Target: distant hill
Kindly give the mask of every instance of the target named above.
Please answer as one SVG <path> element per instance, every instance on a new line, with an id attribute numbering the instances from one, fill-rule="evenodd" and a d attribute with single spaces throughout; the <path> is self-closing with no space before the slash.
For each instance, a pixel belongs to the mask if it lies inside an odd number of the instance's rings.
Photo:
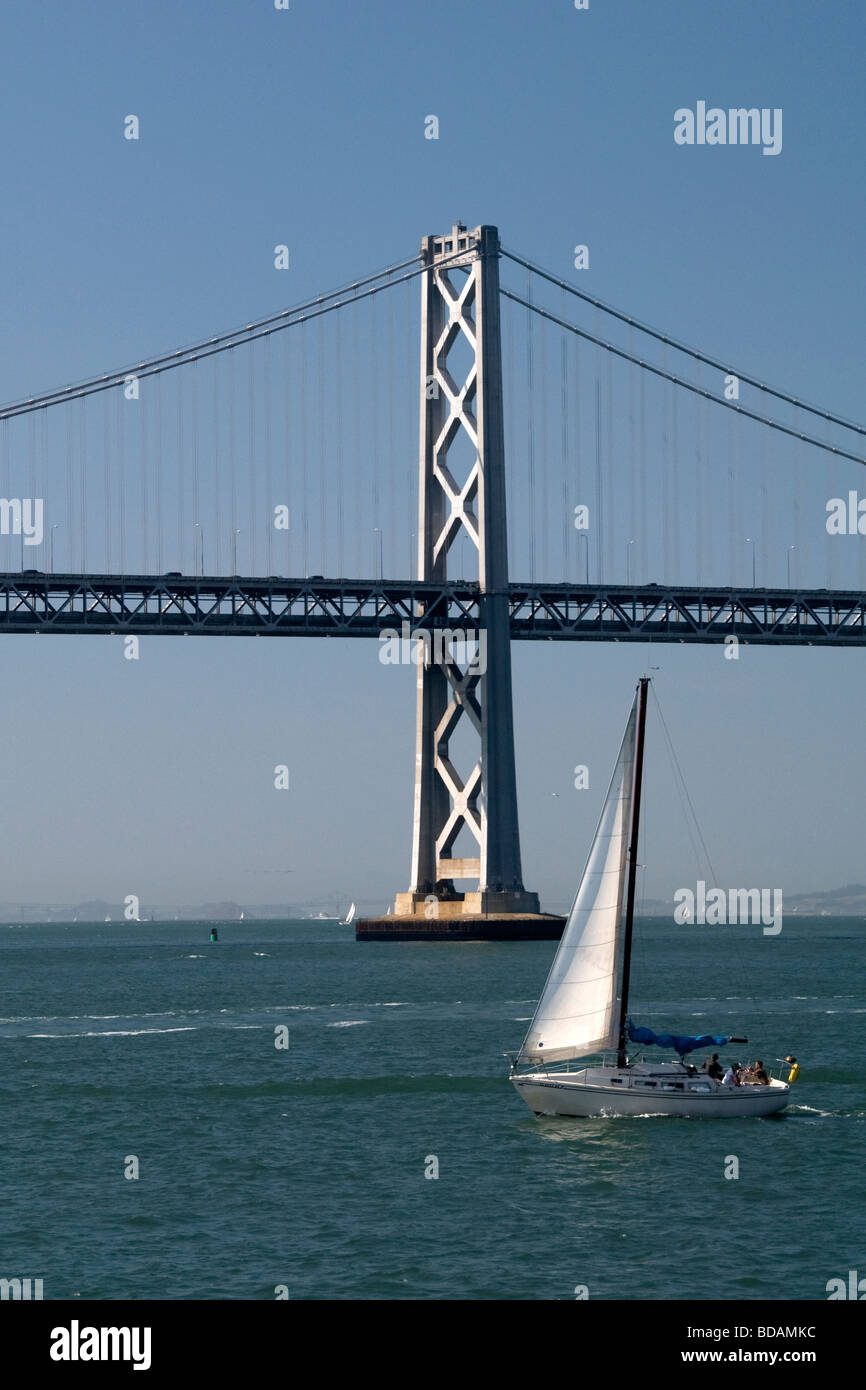
<path id="1" fill-rule="evenodd" d="M 241 919 L 294 920 L 317 917 L 320 911 L 330 911 L 329 905 L 321 903 L 241 905 L 233 900 L 199 905 L 159 905 L 141 901 L 139 910 L 141 921 L 237 921 Z M 97 899 L 71 905 L 0 903 L 0 923 L 47 923 L 103 922 L 107 919 L 113 922 L 125 921 L 123 903 Z"/>
<path id="2" fill-rule="evenodd" d="M 785 895 L 782 908 L 786 914 L 819 915 L 826 913 L 832 916 L 853 916 L 866 917 L 866 886 L 859 884 L 853 884 L 840 888 L 812 894 Z"/>
<path id="3" fill-rule="evenodd" d="M 72 905 L 20 904 L 0 904 L 0 922 L 102 922 L 106 920 L 121 922 L 125 920 L 125 904 L 103 900 L 92 900 Z M 256 915 L 256 909 L 246 909 L 235 902 L 223 902 L 194 907 L 168 907 L 141 903 L 139 911 L 142 921 L 205 920 L 229 921 Z"/>
<path id="4" fill-rule="evenodd" d="M 804 894 L 783 894 L 783 915 L 818 916 L 822 915 L 837 916 L 866 917 L 866 885 L 852 884 L 835 889 Z M 674 908 L 673 901 L 648 900 L 641 905 L 640 916 L 672 916 Z"/>
<path id="5" fill-rule="evenodd" d="M 191 921 L 287 920 L 317 919 L 320 912 L 343 915 L 348 904 L 340 908 L 332 906 L 332 902 L 310 901 L 291 904 L 244 904 L 228 901 L 196 905 L 157 905 L 141 901 L 140 919 L 166 922 Z M 124 921 L 124 903 L 96 899 L 70 905 L 0 903 L 0 923 L 83 922 Z M 816 916 L 824 915 L 866 918 L 866 884 L 850 884 L 835 889 L 803 894 L 784 894 L 783 915 Z M 646 898 L 637 907 L 637 915 L 645 917 L 673 917 L 674 902 Z M 358 902 L 358 916 L 362 917 L 371 911 L 378 914 L 384 910 L 381 903 Z"/>

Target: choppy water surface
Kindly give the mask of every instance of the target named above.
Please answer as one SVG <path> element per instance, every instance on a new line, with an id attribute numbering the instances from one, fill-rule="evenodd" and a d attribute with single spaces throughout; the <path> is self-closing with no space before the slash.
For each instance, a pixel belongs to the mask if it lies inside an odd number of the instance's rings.
<path id="1" fill-rule="evenodd" d="M 804 1068 L 788 1113 L 768 1120 L 536 1120 L 508 1085 L 505 1051 L 518 1048 L 552 957 L 553 944 L 355 943 L 350 930 L 329 923 L 224 923 L 213 946 L 204 922 L 0 927 L 1 1277 L 43 1277 L 46 1298 L 271 1298 L 282 1283 L 294 1298 L 569 1299 L 581 1283 L 597 1298 L 824 1299 L 827 1280 L 863 1264 L 864 1029 L 866 921 L 786 919 L 781 936 L 768 940 L 756 929 L 642 924 L 635 961 L 633 1014 L 653 1028 L 744 1033 L 751 1042 L 724 1053 L 772 1060 L 793 1051 Z M 740 1179 L 723 1178 L 729 1155 L 739 1157 Z M 289 1027 L 289 1050 L 274 1047 L 279 1026 Z M 140 1179 L 124 1178 L 126 1159 L 138 1158 Z"/>

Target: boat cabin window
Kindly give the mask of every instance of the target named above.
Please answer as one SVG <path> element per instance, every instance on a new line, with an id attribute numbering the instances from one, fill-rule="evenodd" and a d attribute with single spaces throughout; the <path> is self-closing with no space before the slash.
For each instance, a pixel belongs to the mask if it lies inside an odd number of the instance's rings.
<path id="1" fill-rule="evenodd" d="M 682 1082 L 664 1082 L 662 1088 L 669 1091 L 673 1090 L 677 1090 L 681 1091 L 685 1088 Z"/>

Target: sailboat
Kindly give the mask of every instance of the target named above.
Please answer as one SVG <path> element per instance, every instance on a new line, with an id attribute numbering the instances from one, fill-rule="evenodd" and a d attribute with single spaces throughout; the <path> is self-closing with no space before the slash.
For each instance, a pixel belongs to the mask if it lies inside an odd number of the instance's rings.
<path id="1" fill-rule="evenodd" d="M 339 923 L 345 926 L 351 924 L 354 918 L 356 910 L 356 906 L 353 900 L 350 906 L 345 919 Z"/>
<path id="2" fill-rule="evenodd" d="M 520 1051 L 512 1061 L 510 1080 L 534 1114 L 585 1117 L 659 1114 L 689 1117 L 765 1116 L 783 1109 L 789 1100 L 790 1085 L 771 1077 L 766 1084 L 723 1085 L 683 1060 L 689 1052 L 747 1039 L 712 1035 L 692 1037 L 656 1033 L 633 1025 L 628 1016 L 629 988 L 646 718 L 648 677 L 640 679 L 591 851 L 541 997 Z M 680 1056 L 676 1062 L 629 1059 L 627 1041 L 673 1048 Z M 572 1061 L 600 1056 L 602 1061 L 571 1069 Z"/>

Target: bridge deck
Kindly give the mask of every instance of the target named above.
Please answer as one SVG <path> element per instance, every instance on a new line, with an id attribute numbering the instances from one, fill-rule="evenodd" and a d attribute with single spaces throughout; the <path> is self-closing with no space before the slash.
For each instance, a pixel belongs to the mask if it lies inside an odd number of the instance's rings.
<path id="1" fill-rule="evenodd" d="M 270 578 L 14 573 L 0 574 L 0 632 L 129 633 L 160 635 L 234 635 L 380 638 L 385 632 L 405 636 L 417 628 L 478 629 L 483 598 L 477 584 L 310 578 Z M 866 592 L 855 591 L 797 590 L 648 585 L 512 584 L 508 587 L 513 640 L 658 641 L 713 644 L 733 635 L 741 642 L 800 645 L 866 645 Z"/>

